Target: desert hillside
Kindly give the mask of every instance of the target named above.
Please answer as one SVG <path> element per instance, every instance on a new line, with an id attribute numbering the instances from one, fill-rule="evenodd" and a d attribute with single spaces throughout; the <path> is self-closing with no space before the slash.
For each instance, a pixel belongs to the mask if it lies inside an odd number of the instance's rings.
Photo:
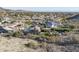
<path id="1" fill-rule="evenodd" d="M 61 52 L 59 51 L 66 52 L 74 52 L 79 51 L 79 12 L 36 12 L 30 11 L 16 10 L 12 10 L 8 9 L 0 8 L 0 52 Z"/>

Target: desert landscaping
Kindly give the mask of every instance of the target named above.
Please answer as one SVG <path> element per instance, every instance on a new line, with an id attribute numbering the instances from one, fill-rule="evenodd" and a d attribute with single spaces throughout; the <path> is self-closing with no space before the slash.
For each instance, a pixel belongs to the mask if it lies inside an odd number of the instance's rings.
<path id="1" fill-rule="evenodd" d="M 34 12 L 30 11 L 16 10 L 12 10 L 8 9 L 0 8 L 0 52 L 79 52 L 79 12 Z"/>

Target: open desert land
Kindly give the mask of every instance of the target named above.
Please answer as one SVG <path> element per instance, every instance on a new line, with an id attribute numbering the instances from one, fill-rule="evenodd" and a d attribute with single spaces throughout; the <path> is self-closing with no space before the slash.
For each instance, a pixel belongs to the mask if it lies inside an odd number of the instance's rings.
<path id="1" fill-rule="evenodd" d="M 30 11 L 16 10 L 12 10 L 8 9 L 0 8 L 0 52 L 79 52 L 79 12 L 36 12 Z"/>

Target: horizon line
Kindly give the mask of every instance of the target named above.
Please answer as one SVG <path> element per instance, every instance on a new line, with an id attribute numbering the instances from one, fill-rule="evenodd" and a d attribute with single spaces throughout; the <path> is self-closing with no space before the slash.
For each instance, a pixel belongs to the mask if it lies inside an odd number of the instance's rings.
<path id="1" fill-rule="evenodd" d="M 2 7 L 2 8 L 14 10 L 22 10 L 27 11 L 40 12 L 79 12 L 79 7 Z"/>

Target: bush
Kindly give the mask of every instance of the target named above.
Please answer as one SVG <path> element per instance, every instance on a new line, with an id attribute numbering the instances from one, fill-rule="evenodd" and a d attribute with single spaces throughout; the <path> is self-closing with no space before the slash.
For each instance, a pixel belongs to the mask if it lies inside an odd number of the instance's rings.
<path id="1" fill-rule="evenodd" d="M 69 26 L 70 29 L 74 29 L 76 27 L 72 25 Z"/>
<path id="2" fill-rule="evenodd" d="M 32 23 L 32 21 L 31 20 L 27 20 L 26 19 L 25 24 L 31 25 Z"/>
<path id="3" fill-rule="evenodd" d="M 46 42 L 42 42 L 41 44 L 40 42 L 40 47 L 42 48 L 46 48 L 48 44 Z"/>
<path id="4" fill-rule="evenodd" d="M 39 47 L 39 44 L 36 42 L 32 41 L 26 44 L 23 44 L 27 47 L 29 47 L 35 49 Z"/>
<path id="5" fill-rule="evenodd" d="M 19 31 L 18 31 L 11 33 L 11 36 L 16 37 L 22 37 L 23 36 L 23 32 Z"/>
<path id="6" fill-rule="evenodd" d="M 68 32 L 72 30 L 73 29 L 67 28 L 51 28 L 52 31 L 63 32 Z"/>
<path id="7" fill-rule="evenodd" d="M 45 32 L 44 35 L 46 36 L 50 36 L 52 35 L 48 32 Z"/>
<path id="8" fill-rule="evenodd" d="M 0 17 L 0 22 L 2 22 L 2 19 Z"/>

